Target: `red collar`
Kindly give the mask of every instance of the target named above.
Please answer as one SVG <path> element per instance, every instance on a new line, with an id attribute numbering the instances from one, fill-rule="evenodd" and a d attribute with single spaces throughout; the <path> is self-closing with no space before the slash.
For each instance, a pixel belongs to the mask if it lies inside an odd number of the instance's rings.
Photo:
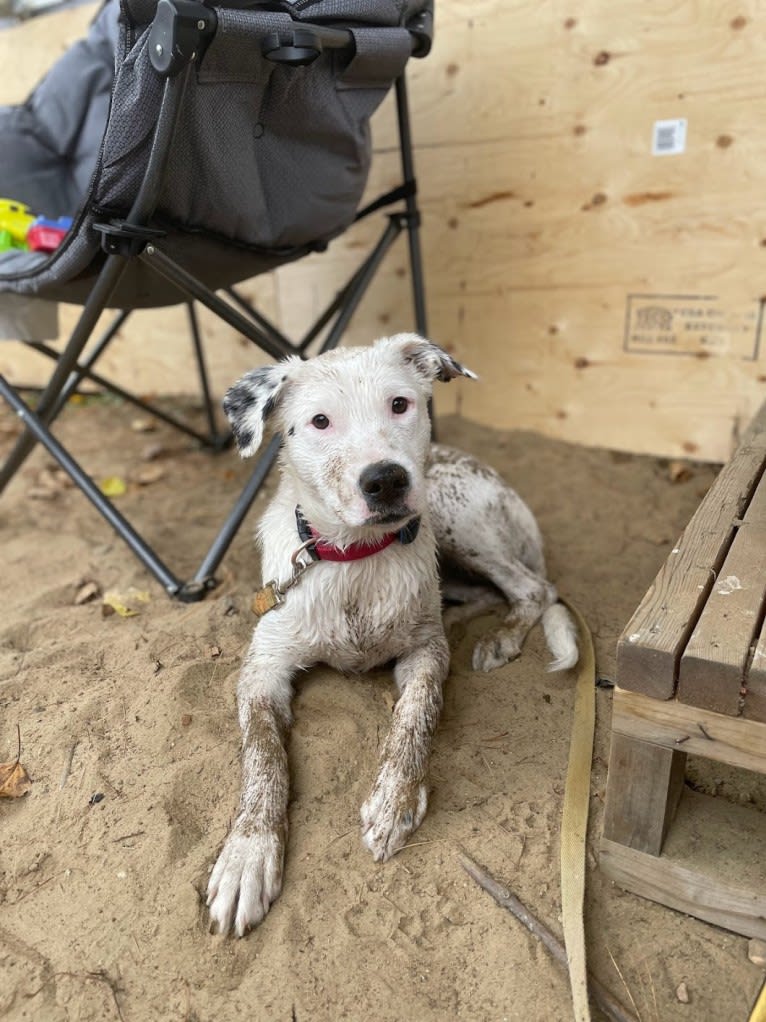
<path id="1" fill-rule="evenodd" d="M 317 533 L 304 517 L 298 506 L 295 510 L 298 532 L 302 541 L 306 543 L 313 541 L 307 548 L 313 559 L 337 562 L 346 562 L 365 558 L 381 551 L 397 541 L 405 545 L 411 543 L 418 534 L 420 519 L 417 517 L 408 522 L 401 530 L 383 535 L 380 539 L 356 543 L 343 548 L 337 547 L 321 540 Z"/>

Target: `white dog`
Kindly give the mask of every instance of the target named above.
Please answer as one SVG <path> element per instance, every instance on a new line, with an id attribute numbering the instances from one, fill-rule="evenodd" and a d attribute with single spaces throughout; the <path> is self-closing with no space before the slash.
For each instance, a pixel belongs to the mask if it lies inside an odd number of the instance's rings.
<path id="1" fill-rule="evenodd" d="M 210 877 L 207 895 L 212 928 L 241 935 L 261 921 L 280 892 L 287 830 L 288 766 L 285 744 L 291 721 L 292 684 L 295 673 L 320 661 L 346 672 L 360 672 L 393 660 L 399 695 L 371 794 L 361 809 L 362 836 L 376 861 L 385 860 L 399 850 L 423 820 L 427 802 L 426 779 L 431 743 L 442 705 L 442 684 L 448 672 L 449 652 L 443 625 L 437 556 L 486 581 L 479 605 L 489 605 L 487 579 L 510 607 L 503 624 L 478 642 L 473 655 L 474 668 L 487 671 L 517 657 L 527 632 L 540 618 L 554 659 L 550 669 L 570 668 L 578 659 L 575 626 L 546 577 L 540 533 L 529 509 L 495 472 L 457 451 L 431 444 L 428 402 L 434 381 L 474 375 L 437 346 L 411 333 L 377 341 L 372 347 L 334 350 L 306 362 L 296 357 L 250 372 L 229 390 L 223 403 L 242 456 L 254 454 L 267 426 L 282 432 L 281 483 L 260 524 L 264 578 L 270 580 L 256 596 L 254 608 L 261 615 L 239 677 L 238 706 L 243 739 L 243 783 L 238 814 Z"/>

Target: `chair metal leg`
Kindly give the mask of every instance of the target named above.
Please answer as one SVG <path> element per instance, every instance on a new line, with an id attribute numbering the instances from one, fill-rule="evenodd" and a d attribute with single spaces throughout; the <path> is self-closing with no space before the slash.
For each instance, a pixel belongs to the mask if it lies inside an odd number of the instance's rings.
<path id="1" fill-rule="evenodd" d="M 86 367 L 90 364 L 91 360 L 81 363 L 77 363 L 70 379 L 76 375 L 78 383 L 83 377 L 93 382 L 104 390 L 109 392 L 137 408 L 148 413 L 204 446 L 218 450 L 228 446 L 230 439 L 229 434 L 211 436 L 194 429 L 185 422 L 157 406 L 146 401 L 96 372 Z M 42 342 L 28 342 L 30 347 L 54 361 L 58 361 L 59 353 Z M 61 396 L 69 396 L 70 391 L 68 384 Z M 57 402 L 56 415 L 60 411 Z M 48 426 L 53 421 L 51 417 Z"/>
<path id="2" fill-rule="evenodd" d="M 66 402 L 79 385 L 81 379 L 98 360 L 127 320 L 132 310 L 120 310 L 107 329 L 95 344 L 85 360 L 76 366 L 65 386 L 61 392 L 50 417 L 49 423 L 56 418 Z M 43 346 L 30 342 L 30 346 L 38 349 Z"/>
<path id="3" fill-rule="evenodd" d="M 21 418 L 27 429 L 45 448 L 107 521 L 117 532 L 143 564 L 161 583 L 171 595 L 177 595 L 182 587 L 182 583 L 167 567 L 124 517 L 102 493 L 90 477 L 52 435 L 40 418 L 29 409 L 9 383 L 0 374 L 0 394 Z"/>
<path id="4" fill-rule="evenodd" d="M 217 429 L 215 409 L 210 390 L 209 379 L 196 312 L 193 303 L 187 303 L 187 310 L 189 322 L 198 370 L 204 409 L 208 425 L 209 442 L 211 446 L 221 448 L 227 445 L 229 436 L 228 432 L 220 434 Z"/>
<path id="5" fill-rule="evenodd" d="M 275 359 L 279 359 L 295 352 L 291 345 L 285 347 L 272 336 L 259 329 L 253 321 L 247 318 L 203 284 L 199 280 L 164 253 L 155 243 L 147 245 L 138 257 L 156 272 L 167 279 L 186 295 L 199 301 L 229 325 L 243 334 Z"/>
<path id="6" fill-rule="evenodd" d="M 187 590 L 194 585 L 202 585 L 209 588 L 209 583 L 229 547 L 260 490 L 278 454 L 281 443 L 281 435 L 275 435 L 260 456 L 254 471 L 223 526 L 211 545 L 191 583 L 187 583 Z"/>
<path id="7" fill-rule="evenodd" d="M 406 198 L 408 240 L 416 327 L 421 336 L 427 336 L 428 332 L 423 265 L 420 243 L 420 216 L 415 189 Z M 406 83 L 405 76 L 401 75 L 395 86 L 402 170 L 405 182 L 416 182 Z"/>
<path id="8" fill-rule="evenodd" d="M 294 347 L 290 339 L 262 314 L 233 287 L 224 289 L 225 293 L 252 319 L 259 329 L 271 337 L 275 343 L 287 351 Z"/>
<path id="9" fill-rule="evenodd" d="M 37 417 L 42 423 L 47 423 L 54 413 L 62 391 L 66 385 L 82 351 L 119 280 L 126 267 L 126 260 L 120 256 L 114 255 L 108 257 L 95 283 L 69 341 L 59 359 L 56 367 L 38 402 Z M 25 461 L 35 446 L 37 435 L 28 427 L 17 442 L 0 471 L 0 494 Z"/>

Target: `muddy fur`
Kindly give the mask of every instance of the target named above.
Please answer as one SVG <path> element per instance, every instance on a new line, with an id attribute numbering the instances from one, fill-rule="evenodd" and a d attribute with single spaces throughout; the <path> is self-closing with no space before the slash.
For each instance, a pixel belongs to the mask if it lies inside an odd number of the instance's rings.
<path id="1" fill-rule="evenodd" d="M 292 577 L 291 559 L 301 543 L 296 530 L 296 506 L 322 542 L 344 552 L 395 535 L 386 549 L 353 560 L 312 562 L 280 606 L 260 619 L 240 674 L 238 701 L 243 740 L 242 792 L 238 814 L 209 881 L 208 902 L 212 929 L 241 935 L 259 923 L 280 891 L 287 827 L 288 772 L 285 745 L 289 725 L 293 678 L 297 672 L 321 661 L 345 672 L 360 672 L 393 661 L 399 696 L 371 792 L 361 809 L 362 839 L 376 860 L 384 861 L 400 849 L 423 820 L 427 804 L 426 782 L 432 738 L 438 723 L 449 656 L 442 617 L 437 551 L 471 575 L 487 580 L 493 588 L 477 592 L 477 607 L 490 591 L 507 601 L 508 613 L 501 625 L 479 640 L 472 659 L 477 670 L 491 670 L 518 655 L 527 632 L 541 618 L 556 670 L 571 666 L 578 659 L 573 625 L 545 574 L 541 537 L 531 511 L 497 474 L 468 455 L 431 443 L 428 403 L 434 381 L 474 375 L 434 343 L 406 333 L 378 341 L 370 348 L 340 349 L 306 362 L 295 357 L 248 374 L 230 389 L 224 404 L 243 455 L 254 453 L 267 431 L 281 431 L 280 485 L 259 526 L 264 579 L 285 583 Z"/>

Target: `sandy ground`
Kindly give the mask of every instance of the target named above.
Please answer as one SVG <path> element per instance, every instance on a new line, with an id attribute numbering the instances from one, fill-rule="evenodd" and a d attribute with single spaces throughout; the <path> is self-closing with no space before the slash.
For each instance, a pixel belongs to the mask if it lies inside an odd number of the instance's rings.
<path id="1" fill-rule="evenodd" d="M 209 937 L 201 892 L 236 805 L 239 779 L 234 689 L 239 662 L 254 627 L 248 601 L 260 573 L 251 535 L 260 500 L 220 571 L 222 584 L 204 603 L 183 606 L 169 600 L 76 491 L 60 487 L 38 451 L 0 503 L 3 579 L 0 601 L 0 761 L 15 758 L 17 724 L 23 740 L 22 760 L 34 782 L 25 798 L 0 801 L 0 1015 L 3 1019 L 219 1022 L 243 1018 L 276 1022 L 510 1020 L 553 1022 L 571 1018 L 567 981 L 545 951 L 461 871 L 457 853 L 466 851 L 515 892 L 553 929 L 559 929 L 558 835 L 575 677 L 545 674 L 547 653 L 536 629 L 518 661 L 487 676 L 470 671 L 471 639 L 488 621 L 476 621 L 453 636 L 453 664 L 432 763 L 430 811 L 411 845 L 386 865 L 375 865 L 359 841 L 358 810 L 371 784 L 394 693 L 387 671 L 355 679 L 317 668 L 298 685 L 290 750 L 292 788 L 285 890 L 262 926 L 242 941 Z M 693 466 L 677 480 L 665 462 L 574 447 L 522 433 L 498 433 L 451 418 L 440 423 L 441 439 L 476 452 L 500 469 L 534 508 L 546 536 L 551 576 L 587 617 L 595 636 L 599 676 L 613 678 L 615 639 L 714 476 L 712 467 Z M 747 940 L 623 893 L 601 875 L 597 859 L 608 751 L 611 693 L 599 688 L 588 864 L 587 929 L 592 969 L 646 1022 L 745 1020 L 763 975 L 747 958 Z M 122 476 L 130 482 L 118 505 L 145 529 L 177 571 L 191 572 L 247 469 L 232 452 L 213 457 L 174 437 L 164 425 L 145 435 L 130 428 L 135 415 L 121 404 L 101 400 L 69 408 L 59 430 L 97 477 Z M 764 808 L 763 789 L 752 776 L 701 767 L 691 776 L 697 787 L 713 786 L 719 797 Z M 75 597 L 87 581 L 104 590 L 146 589 L 150 598 L 134 617 L 104 616 L 100 598 L 77 605 Z M 0 444 L 8 448 L 17 425 L 0 411 Z M 161 477 L 142 487 L 129 480 L 149 466 Z M 690 1003 L 679 1003 L 675 990 L 684 982 Z"/>

